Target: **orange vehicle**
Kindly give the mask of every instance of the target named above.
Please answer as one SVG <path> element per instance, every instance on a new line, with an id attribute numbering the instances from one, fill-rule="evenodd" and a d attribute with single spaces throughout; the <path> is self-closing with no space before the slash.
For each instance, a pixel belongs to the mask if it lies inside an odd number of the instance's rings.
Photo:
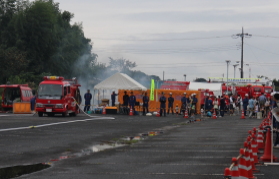
<path id="1" fill-rule="evenodd" d="M 43 81 L 39 84 L 38 92 L 36 100 L 36 112 L 37 110 L 39 116 L 42 117 L 44 113 L 45 114 L 49 116 L 53 116 L 56 114 L 62 114 L 62 116 L 67 116 L 68 114 L 71 116 L 76 116 L 79 112 L 79 108 L 76 102 L 79 103 L 81 102 L 81 99 L 79 87 L 81 86 L 74 77 L 72 80 L 66 80 L 65 81 L 63 77 L 53 76 L 45 76 Z"/>
<path id="2" fill-rule="evenodd" d="M 2 107 L 5 111 L 10 110 L 13 108 L 13 103 L 16 102 L 30 102 L 30 99 L 33 97 L 32 90 L 29 86 L 28 88 L 28 84 L 7 84 L 3 85 L 0 85 L 0 88 L 3 88 L 2 99 Z"/>

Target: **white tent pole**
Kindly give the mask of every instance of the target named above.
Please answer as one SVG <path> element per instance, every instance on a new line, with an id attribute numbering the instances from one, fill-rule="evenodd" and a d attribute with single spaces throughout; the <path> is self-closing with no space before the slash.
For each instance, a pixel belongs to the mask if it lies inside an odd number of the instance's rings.
<path id="1" fill-rule="evenodd" d="M 99 89 L 98 91 L 98 107 L 99 105 Z"/>

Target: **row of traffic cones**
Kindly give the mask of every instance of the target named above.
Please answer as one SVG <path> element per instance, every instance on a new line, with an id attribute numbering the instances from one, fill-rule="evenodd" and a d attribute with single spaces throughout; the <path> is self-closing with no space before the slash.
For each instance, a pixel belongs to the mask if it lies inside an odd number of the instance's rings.
<path id="1" fill-rule="evenodd" d="M 226 168 L 224 172 L 224 178 L 243 178 L 247 179 L 254 178 L 253 173 L 258 172 L 260 171 L 256 169 L 256 165 L 260 163 L 261 162 L 270 162 L 271 160 L 275 161 L 278 159 L 271 152 L 271 145 L 272 143 L 270 127 L 272 119 L 270 114 L 268 117 L 264 119 L 259 127 L 258 132 L 256 128 L 253 128 L 253 130 L 248 131 L 249 134 L 246 141 L 244 143 L 244 149 L 240 149 L 240 156 L 238 160 L 236 158 L 232 158 L 232 162 L 233 164 L 231 168 Z M 258 159 L 258 154 L 260 154 L 262 149 L 264 150 L 263 155 L 259 158 Z M 264 130 L 264 128 L 267 128 L 267 130 Z M 264 131 L 265 131 L 265 135 L 264 136 Z M 244 112 L 243 115 L 244 117 Z"/>

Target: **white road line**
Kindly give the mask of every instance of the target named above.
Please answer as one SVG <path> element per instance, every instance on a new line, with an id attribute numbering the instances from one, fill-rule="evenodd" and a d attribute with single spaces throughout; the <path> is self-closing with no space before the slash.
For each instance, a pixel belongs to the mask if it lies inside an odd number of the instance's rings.
<path id="1" fill-rule="evenodd" d="M 97 117 L 92 119 L 77 120 L 64 122 L 62 122 L 52 123 L 39 125 L 35 126 L 22 127 L 14 128 L 0 129 L 0 132 L 9 131 L 20 130 L 25 129 L 36 128 L 50 126 L 64 124 L 79 122 L 83 122 L 97 120 L 111 120 L 116 118 L 110 117 Z"/>

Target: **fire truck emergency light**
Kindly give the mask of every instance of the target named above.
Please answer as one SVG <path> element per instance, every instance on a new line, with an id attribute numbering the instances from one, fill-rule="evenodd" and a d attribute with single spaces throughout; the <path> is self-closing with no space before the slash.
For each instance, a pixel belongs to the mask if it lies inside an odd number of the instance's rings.
<path id="1" fill-rule="evenodd" d="M 64 77 L 54 76 L 44 76 L 44 78 L 42 79 L 47 80 L 64 80 Z"/>

